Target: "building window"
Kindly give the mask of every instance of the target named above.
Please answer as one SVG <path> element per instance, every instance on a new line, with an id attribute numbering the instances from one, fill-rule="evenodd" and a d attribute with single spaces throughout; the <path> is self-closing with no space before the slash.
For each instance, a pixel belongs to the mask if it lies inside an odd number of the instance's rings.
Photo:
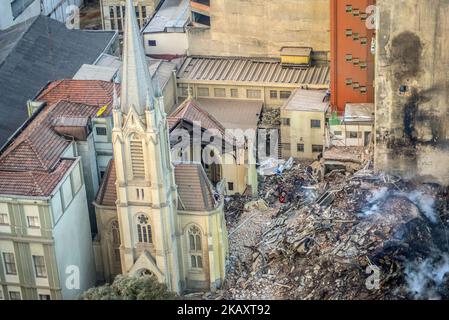
<path id="1" fill-rule="evenodd" d="M 119 224 L 117 220 L 114 220 L 111 224 L 111 231 L 113 251 L 114 259 L 116 262 L 120 262 L 120 248 L 121 242 L 120 237 Z"/>
<path id="2" fill-rule="evenodd" d="M 303 152 L 305 151 L 304 144 L 297 144 L 297 152 Z"/>
<path id="3" fill-rule="evenodd" d="M 359 133 L 357 132 L 352 131 L 348 132 L 348 138 L 353 139 L 358 139 L 359 135 Z"/>
<path id="4" fill-rule="evenodd" d="M 144 160 L 143 149 L 143 145 L 141 140 L 136 139 L 132 139 L 130 142 L 131 160 L 133 176 L 135 178 L 144 178 L 145 176 Z"/>
<path id="5" fill-rule="evenodd" d="M 346 54 L 346 55 L 345 57 L 346 61 L 350 62 L 348 61 L 352 61 L 352 57 L 353 59 L 352 54 Z"/>
<path id="6" fill-rule="evenodd" d="M 215 97 L 226 97 L 226 89 L 222 88 L 216 88 L 215 87 L 214 92 Z"/>
<path id="7" fill-rule="evenodd" d="M 289 126 L 291 125 L 290 118 L 281 118 L 281 122 L 283 126 Z"/>
<path id="8" fill-rule="evenodd" d="M 11 275 L 17 275 L 16 262 L 15 264 L 14 254 L 12 253 L 3 253 L 3 257 L 5 266 L 5 270 L 6 274 Z"/>
<path id="9" fill-rule="evenodd" d="M 31 228 L 37 229 L 41 227 L 40 226 L 39 217 L 35 216 L 27 216 L 28 227 Z"/>
<path id="10" fill-rule="evenodd" d="M 21 300 L 21 295 L 19 291 L 9 291 L 9 296 L 10 300 Z"/>
<path id="11" fill-rule="evenodd" d="M 334 135 L 337 136 L 342 136 L 342 131 L 334 131 Z"/>
<path id="12" fill-rule="evenodd" d="M 367 38 L 366 37 L 362 37 L 361 39 L 360 37 L 361 44 L 366 45 L 367 43 Z"/>
<path id="13" fill-rule="evenodd" d="M 291 151 L 291 144 L 289 143 L 282 143 L 281 146 L 282 150 L 289 151 Z"/>
<path id="14" fill-rule="evenodd" d="M 96 134 L 101 136 L 105 136 L 107 135 L 107 131 L 106 127 L 96 127 Z"/>
<path id="15" fill-rule="evenodd" d="M 368 14 L 366 13 L 361 13 L 360 16 L 361 20 L 363 21 L 367 20 Z"/>
<path id="16" fill-rule="evenodd" d="M 191 267 L 194 269 L 201 269 L 203 268 L 202 249 L 202 241 L 201 232 L 199 228 L 195 226 L 193 226 L 189 229 L 188 233 L 189 243 L 189 251 L 191 259 Z"/>
<path id="17" fill-rule="evenodd" d="M 250 99 L 260 99 L 261 97 L 261 92 L 260 90 L 248 89 L 247 92 L 247 98 Z"/>
<path id="18" fill-rule="evenodd" d="M 352 29 L 346 29 L 346 32 L 345 33 L 347 37 L 351 37 L 353 33 Z"/>
<path id="19" fill-rule="evenodd" d="M 8 214 L 6 213 L 0 213 L 0 225 L 9 225 L 9 221 Z"/>
<path id="20" fill-rule="evenodd" d="M 367 93 L 367 87 L 363 86 L 360 87 L 360 92 L 363 93 Z"/>
<path id="21" fill-rule="evenodd" d="M 29 5 L 30 5 L 36 0 L 15 0 L 11 2 L 11 7 L 14 20 L 15 19 L 25 11 Z"/>
<path id="22" fill-rule="evenodd" d="M 239 94 L 238 93 L 238 89 L 231 89 L 231 97 L 236 98 L 238 98 Z"/>
<path id="23" fill-rule="evenodd" d="M 232 182 L 228 182 L 228 189 L 229 191 L 233 191 L 234 189 L 234 183 Z"/>
<path id="24" fill-rule="evenodd" d="M 321 128 L 321 120 L 311 120 L 311 128 Z"/>
<path id="25" fill-rule="evenodd" d="M 286 99 L 290 98 L 291 94 L 291 91 L 280 91 L 280 98 L 282 99 Z"/>
<path id="26" fill-rule="evenodd" d="M 277 99 L 278 97 L 278 92 L 275 90 L 270 90 L 270 99 Z"/>
<path id="27" fill-rule="evenodd" d="M 353 88 L 356 89 L 357 89 L 361 86 L 360 85 L 358 82 L 354 82 L 353 84 Z"/>
<path id="28" fill-rule="evenodd" d="M 51 300 L 51 299 L 50 295 L 46 294 L 39 294 L 39 300 L 45 300 L 43 301 L 47 300 Z"/>
<path id="29" fill-rule="evenodd" d="M 366 69 L 367 67 L 367 63 L 365 62 L 360 62 L 359 66 L 360 66 L 361 69 Z"/>
<path id="30" fill-rule="evenodd" d="M 153 47 L 156 46 L 157 46 L 157 44 L 156 40 L 149 40 L 148 43 L 148 45 Z"/>
<path id="31" fill-rule="evenodd" d="M 312 145 L 312 152 L 315 153 L 321 153 L 323 150 L 323 146 L 321 145 Z"/>
<path id="32" fill-rule="evenodd" d="M 347 13 L 351 13 L 352 11 L 352 5 L 346 5 L 346 11 Z"/>
<path id="33" fill-rule="evenodd" d="M 354 33 L 353 36 L 354 41 L 355 40 L 359 40 L 359 36 L 360 38 L 359 33 Z"/>
<path id="34" fill-rule="evenodd" d="M 137 222 L 138 242 L 141 243 L 146 243 L 151 244 L 153 243 L 152 236 L 152 231 L 150 223 L 149 225 L 149 220 L 147 216 L 143 214 L 138 216 Z"/>
<path id="35" fill-rule="evenodd" d="M 198 90 L 198 96 L 203 97 L 208 97 L 209 95 L 209 88 L 199 87 Z"/>
<path id="36" fill-rule="evenodd" d="M 359 65 L 360 61 L 360 59 L 358 58 L 354 58 L 353 61 L 354 66 L 355 65 Z"/>
<path id="37" fill-rule="evenodd" d="M 37 278 L 47 278 L 47 272 L 45 263 L 44 258 L 43 256 L 33 256 L 34 267 L 35 269 L 35 274 Z"/>
<path id="38" fill-rule="evenodd" d="M 352 85 L 352 79 L 348 78 L 346 80 L 346 85 Z"/>
<path id="39" fill-rule="evenodd" d="M 359 9 L 355 9 L 354 7 L 353 11 L 353 15 L 355 16 L 359 16 L 360 14 L 360 10 Z"/>

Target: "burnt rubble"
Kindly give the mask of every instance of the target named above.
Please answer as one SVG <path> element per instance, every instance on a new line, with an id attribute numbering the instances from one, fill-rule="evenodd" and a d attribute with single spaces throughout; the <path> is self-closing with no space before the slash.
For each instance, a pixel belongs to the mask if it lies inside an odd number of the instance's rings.
<path id="1" fill-rule="evenodd" d="M 310 163 L 295 164 L 293 168 L 280 175 L 265 177 L 261 185 L 259 198 L 251 199 L 246 197 L 228 198 L 226 206 L 230 245 L 230 259 L 226 283 L 221 291 L 206 294 L 203 298 L 216 299 L 431 299 L 449 298 L 449 236 L 447 229 L 449 222 L 448 190 L 437 185 L 413 184 L 385 174 L 375 174 L 370 168 L 370 162 L 363 162 L 355 173 L 334 170 L 323 177 L 316 176 Z"/>

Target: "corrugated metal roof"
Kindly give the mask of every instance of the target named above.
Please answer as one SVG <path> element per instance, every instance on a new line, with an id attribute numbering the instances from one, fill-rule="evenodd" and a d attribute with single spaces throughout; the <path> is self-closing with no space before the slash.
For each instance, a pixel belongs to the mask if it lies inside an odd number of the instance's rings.
<path id="1" fill-rule="evenodd" d="M 161 7 L 147 25 L 144 29 L 143 33 L 150 33 L 173 32 L 184 32 L 184 28 L 188 22 L 190 15 L 189 4 L 189 0 L 166 0 Z"/>
<path id="2" fill-rule="evenodd" d="M 290 111 L 320 112 L 326 112 L 329 106 L 329 102 L 325 99 L 326 97 L 326 90 L 309 90 L 297 89 L 287 101 L 282 108 L 283 110 Z"/>
<path id="3" fill-rule="evenodd" d="M 226 81 L 233 82 L 250 82 L 260 84 L 289 84 L 322 86 L 323 88 L 328 87 L 330 80 L 330 67 L 327 65 L 305 68 L 289 67 L 282 66 L 280 61 L 276 59 L 265 59 L 234 57 L 217 57 L 191 56 L 186 59 L 178 73 L 178 77 L 181 82 L 208 81 L 214 81 L 222 83 Z"/>

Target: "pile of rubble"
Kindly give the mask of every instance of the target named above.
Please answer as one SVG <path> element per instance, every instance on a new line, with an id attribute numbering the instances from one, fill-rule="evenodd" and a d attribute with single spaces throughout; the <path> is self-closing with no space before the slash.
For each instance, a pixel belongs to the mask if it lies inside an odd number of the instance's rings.
<path id="1" fill-rule="evenodd" d="M 239 205 L 240 214 L 229 226 L 229 234 L 231 254 L 227 281 L 223 290 L 210 298 L 241 299 L 393 299 L 415 298 L 420 299 L 449 298 L 449 234 L 447 230 L 449 223 L 449 198 L 447 190 L 433 185 L 417 185 L 383 174 L 375 174 L 366 167 L 352 174 L 338 171 L 332 172 L 321 179 L 315 176 L 310 164 L 299 164 L 281 175 L 265 177 L 260 189 L 260 199 L 267 205 L 249 206 L 245 211 L 245 205 Z"/>
<path id="2" fill-rule="evenodd" d="M 262 127 L 279 127 L 281 124 L 281 119 L 280 114 L 281 116 L 280 109 L 278 108 L 274 108 L 276 109 L 265 110 L 262 115 L 260 123 Z"/>

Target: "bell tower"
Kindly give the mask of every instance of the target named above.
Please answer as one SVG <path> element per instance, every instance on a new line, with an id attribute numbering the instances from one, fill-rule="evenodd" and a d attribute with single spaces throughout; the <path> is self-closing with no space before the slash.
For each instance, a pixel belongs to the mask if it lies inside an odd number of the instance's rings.
<path id="1" fill-rule="evenodd" d="M 132 1 L 126 0 L 126 10 L 121 95 L 120 102 L 114 93 L 113 118 L 114 122 L 113 137 L 113 146 L 117 179 L 117 212 L 121 237 L 121 245 L 120 249 L 122 272 L 130 275 L 151 274 L 173 291 L 181 292 L 181 268 L 179 248 L 176 233 L 177 217 L 176 213 L 178 196 L 175 183 L 174 170 L 170 157 L 169 135 L 162 94 L 154 90 Z"/>

